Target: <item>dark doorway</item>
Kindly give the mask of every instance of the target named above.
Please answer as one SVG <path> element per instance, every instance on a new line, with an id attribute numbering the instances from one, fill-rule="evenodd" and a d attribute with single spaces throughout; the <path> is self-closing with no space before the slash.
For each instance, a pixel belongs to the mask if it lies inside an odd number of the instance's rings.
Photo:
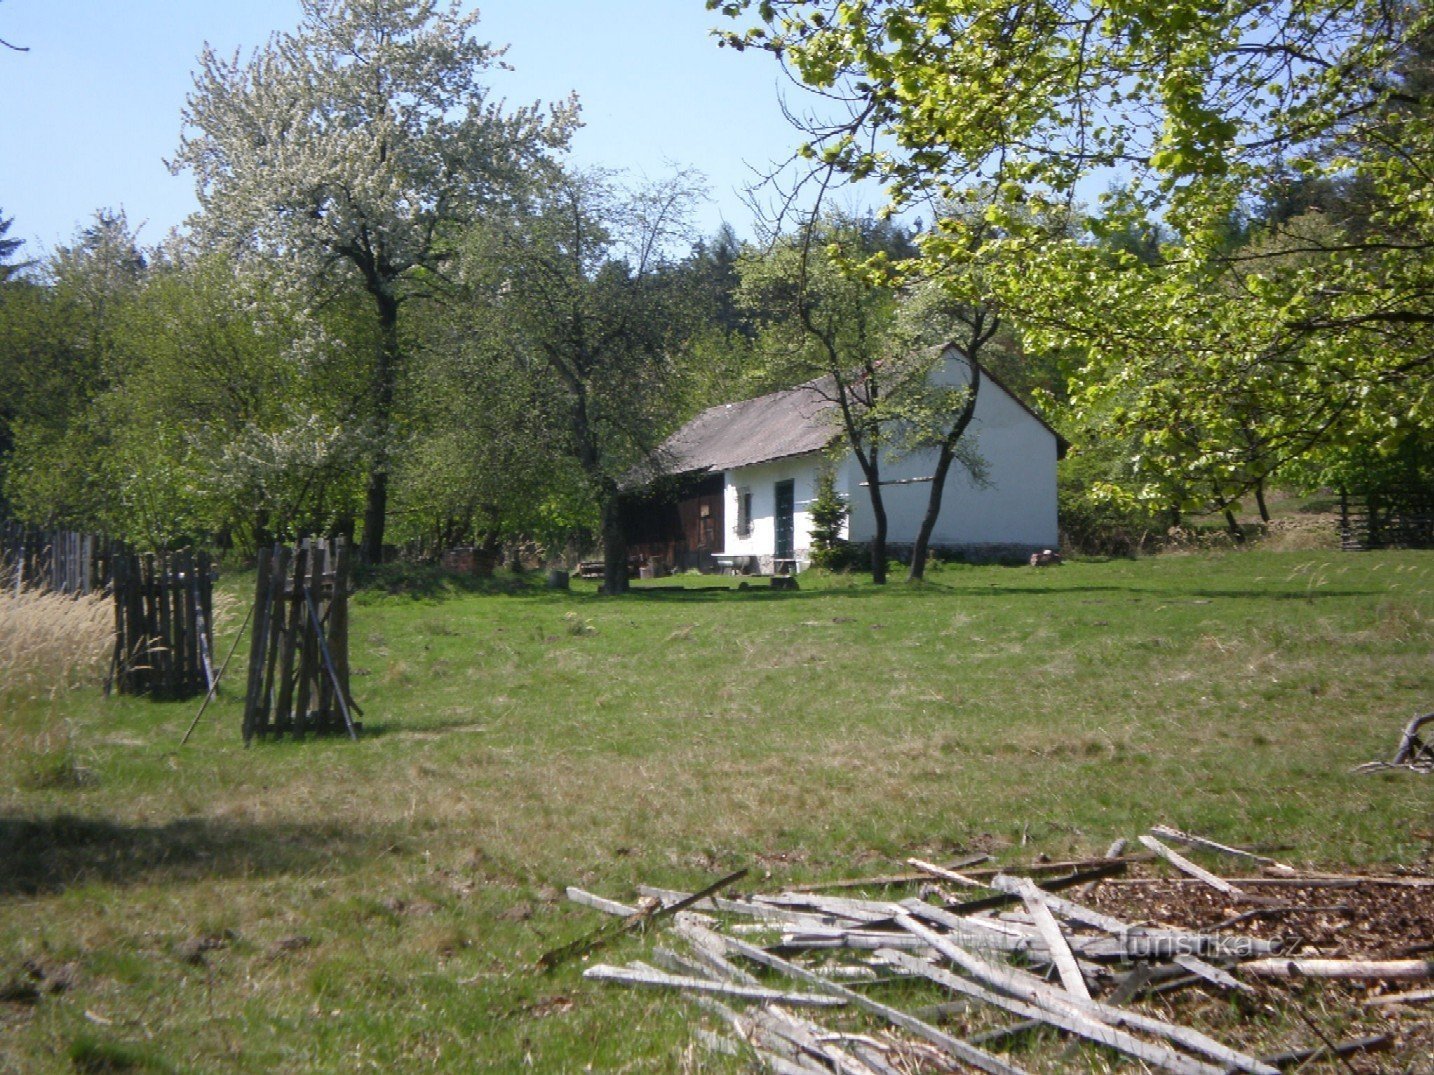
<path id="1" fill-rule="evenodd" d="M 794 558 L 794 480 L 785 480 L 775 484 L 775 544 L 774 557 L 778 560 L 790 560 Z"/>

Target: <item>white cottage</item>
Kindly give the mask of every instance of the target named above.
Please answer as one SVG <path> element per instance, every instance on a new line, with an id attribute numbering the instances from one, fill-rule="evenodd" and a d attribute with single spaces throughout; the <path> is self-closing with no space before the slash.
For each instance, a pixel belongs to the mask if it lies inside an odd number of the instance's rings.
<path id="1" fill-rule="evenodd" d="M 630 542 L 638 555 L 673 566 L 711 568 L 729 565 L 768 572 L 802 568 L 810 559 L 810 508 L 822 468 L 833 464 L 832 448 L 843 436 L 836 403 L 814 383 L 703 411 L 669 439 L 660 454 L 669 483 L 665 496 L 634 501 L 628 513 Z M 931 548 L 977 559 L 1020 558 L 1057 544 L 1056 465 L 1068 444 L 1043 420 L 983 368 L 974 414 L 964 440 L 974 446 L 985 463 L 985 481 L 978 483 L 960 465 L 952 466 L 945 485 L 941 512 L 931 539 Z M 882 481 L 890 548 L 897 553 L 914 543 L 928 500 L 936 449 L 883 460 Z M 849 449 L 835 458 L 836 487 L 850 505 L 846 538 L 859 543 L 874 536 L 874 520 L 862 470 Z M 944 387 L 969 384 L 970 366 L 957 349 L 948 346 L 930 376 Z"/>

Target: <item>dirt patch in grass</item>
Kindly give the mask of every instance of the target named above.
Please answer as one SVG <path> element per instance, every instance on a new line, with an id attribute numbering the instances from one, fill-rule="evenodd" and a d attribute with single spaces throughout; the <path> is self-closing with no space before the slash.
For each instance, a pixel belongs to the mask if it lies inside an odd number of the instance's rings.
<path id="1" fill-rule="evenodd" d="M 1304 887 L 1250 885 L 1249 892 L 1280 901 L 1281 906 L 1254 907 L 1235 901 L 1194 879 L 1142 878 L 1129 883 L 1109 882 L 1100 885 L 1086 903 L 1125 921 L 1167 924 L 1198 930 L 1231 929 L 1248 936 L 1284 942 L 1287 951 L 1313 957 L 1340 959 L 1400 959 L 1434 954 L 1434 877 L 1426 877 L 1431 887 L 1414 887 L 1357 880 Z"/>

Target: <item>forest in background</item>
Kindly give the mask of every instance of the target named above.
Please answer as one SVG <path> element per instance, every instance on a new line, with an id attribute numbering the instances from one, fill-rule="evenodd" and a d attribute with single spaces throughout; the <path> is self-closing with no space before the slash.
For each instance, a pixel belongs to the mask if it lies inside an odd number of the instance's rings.
<path id="1" fill-rule="evenodd" d="M 1160 531 L 1189 515 L 1263 504 L 1267 487 L 1369 489 L 1433 486 L 1434 199 L 1429 16 L 1414 6 L 1256 4 L 1181 20 L 1136 9 L 1089 24 L 1057 4 L 1022 28 L 984 4 L 961 16 L 936 3 L 711 5 L 751 24 L 726 43 L 773 52 L 801 82 L 851 103 L 850 117 L 795 133 L 808 184 L 884 178 L 896 217 L 793 211 L 758 239 L 691 231 L 702 179 L 682 171 L 645 185 L 567 165 L 574 102 L 517 110 L 491 101 L 482 77 L 499 55 L 473 38 L 474 14 L 413 0 L 308 0 L 303 25 L 244 59 L 202 55 L 173 166 L 195 175 L 202 208 L 183 232 L 142 247 L 123 214 L 102 210 L 67 244 L 37 263 L 0 227 L 0 512 L 31 524 L 98 531 L 148 547 L 212 543 L 244 553 L 273 538 L 342 532 L 375 561 L 396 545 L 430 557 L 447 547 L 608 548 L 611 569 L 622 560 L 618 505 L 624 481 L 681 422 L 701 409 L 836 371 L 886 386 L 866 432 L 891 453 L 939 443 L 947 433 L 915 387 L 936 343 L 954 342 L 1033 404 L 1076 446 L 1062 473 L 1062 519 L 1093 546 L 1108 532 Z M 1045 89 L 982 82 L 970 62 L 1022 51 L 1030 78 L 1045 70 Z M 1121 163 L 1129 166 L 1092 205 L 1074 196 L 1075 183 Z M 1069 59 L 1075 38 L 1103 45 L 1076 74 Z"/>

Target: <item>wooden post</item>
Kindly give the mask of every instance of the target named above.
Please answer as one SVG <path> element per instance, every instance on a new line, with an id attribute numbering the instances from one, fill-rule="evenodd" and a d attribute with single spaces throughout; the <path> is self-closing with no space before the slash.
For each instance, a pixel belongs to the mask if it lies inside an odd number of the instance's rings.
<path id="1" fill-rule="evenodd" d="M 256 719 L 262 700 L 265 667 L 264 663 L 270 626 L 269 575 L 274 565 L 274 549 L 262 548 L 258 551 L 255 594 L 253 608 L 253 629 L 251 640 L 242 729 L 243 739 L 247 746 L 256 731 Z"/>

